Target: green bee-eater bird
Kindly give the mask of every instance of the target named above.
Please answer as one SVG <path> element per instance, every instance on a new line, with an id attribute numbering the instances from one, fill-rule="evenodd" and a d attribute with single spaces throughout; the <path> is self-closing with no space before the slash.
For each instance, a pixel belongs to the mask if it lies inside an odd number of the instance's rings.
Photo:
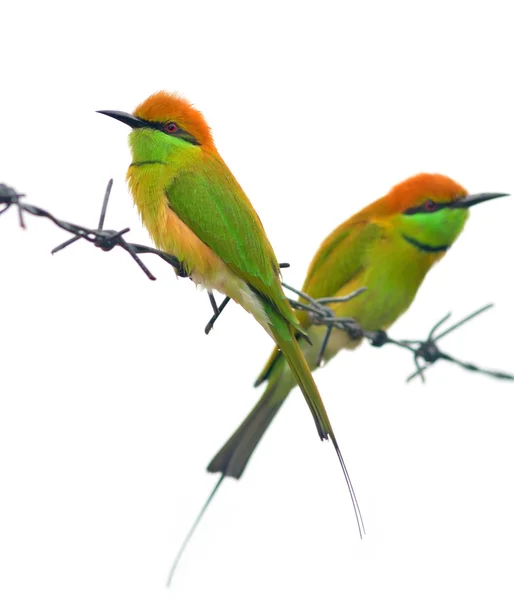
<path id="1" fill-rule="evenodd" d="M 132 127 L 129 139 L 133 159 L 127 174 L 130 189 L 144 224 L 157 247 L 177 257 L 192 280 L 210 290 L 214 289 L 232 298 L 251 313 L 273 339 L 287 362 L 292 376 L 303 392 L 321 439 L 331 439 L 336 451 L 347 482 L 361 535 L 363 529 L 360 513 L 349 475 L 322 400 L 296 338 L 305 340 L 306 335 L 285 296 L 280 281 L 279 264 L 258 216 L 244 192 L 217 151 L 209 128 L 202 114 L 183 98 L 161 91 L 149 97 L 131 114 L 115 111 L 99 111 Z"/>
<path id="2" fill-rule="evenodd" d="M 313 298 L 345 296 L 364 286 L 367 291 L 348 302 L 329 305 L 337 317 L 355 319 L 365 330 L 387 330 L 411 304 L 429 269 L 445 255 L 462 231 L 469 214 L 469 207 L 482 202 L 507 195 L 498 193 L 468 195 L 465 189 L 449 178 L 439 174 L 421 174 L 408 179 L 394 187 L 388 194 L 369 205 L 335 229 L 323 242 L 311 262 L 302 290 Z M 208 472 L 220 472 L 227 476 L 239 478 L 259 441 L 291 390 L 296 385 L 291 373 L 278 348 L 275 349 L 255 383 L 256 387 L 267 380 L 267 387 L 258 403 L 234 434 L 208 465 Z M 312 323 L 308 312 L 298 311 L 297 316 L 313 345 L 299 341 L 310 370 L 316 369 L 316 359 L 326 328 Z M 329 361 L 342 349 L 355 349 L 363 339 L 353 339 L 343 330 L 333 330 L 324 354 L 325 363 Z"/>
<path id="3" fill-rule="evenodd" d="M 369 205 L 336 228 L 323 242 L 311 262 L 302 290 L 312 298 L 342 297 L 364 287 L 367 291 L 348 302 L 329 305 L 337 317 L 355 319 L 364 330 L 386 330 L 410 306 L 429 269 L 442 258 L 460 234 L 468 217 L 470 207 L 481 202 L 508 195 L 497 193 L 468 195 L 464 188 L 449 178 L 438 174 L 419 174 L 395 186 L 388 194 Z M 240 478 L 254 450 L 290 392 L 297 384 L 280 350 L 276 347 L 254 385 L 268 382 L 260 400 L 232 436 L 211 461 L 207 468 L 209 472 L 221 472 L 221 477 L 208 499 L 188 535 L 173 565 L 169 580 L 187 543 L 225 476 Z M 312 322 L 308 312 L 298 311 L 297 316 L 313 345 L 298 340 L 309 367 L 314 371 L 326 328 Z M 325 362 L 329 361 L 342 349 L 355 349 L 363 339 L 353 339 L 343 330 L 333 329 L 324 354 Z"/>

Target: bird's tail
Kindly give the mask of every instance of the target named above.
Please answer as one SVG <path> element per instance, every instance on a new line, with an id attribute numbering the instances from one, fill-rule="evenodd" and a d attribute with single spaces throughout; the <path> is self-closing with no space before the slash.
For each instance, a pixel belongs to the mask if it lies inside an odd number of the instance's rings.
<path id="1" fill-rule="evenodd" d="M 305 398 L 313 416 L 319 434 L 322 440 L 330 438 L 339 460 L 349 491 L 361 539 L 365 530 L 360 510 L 356 496 L 350 477 L 324 405 L 306 360 L 294 335 L 290 334 L 291 326 L 282 320 L 278 323 L 274 315 L 270 314 L 272 329 L 275 339 L 293 374 Z M 288 326 L 286 332 L 284 325 Z"/>
<path id="2" fill-rule="evenodd" d="M 307 402 L 315 421 L 321 439 L 331 439 L 339 459 L 349 491 L 361 538 L 365 530 L 360 510 L 350 477 L 320 395 L 301 349 L 295 337 L 283 320 L 276 327 L 273 319 L 271 328 L 281 354 L 271 368 L 266 389 L 255 406 L 231 437 L 208 464 L 207 471 L 214 473 L 222 473 L 189 532 L 173 564 L 168 580 L 169 586 L 180 558 L 206 510 L 212 501 L 225 477 L 240 478 L 260 440 L 287 397 L 291 389 L 298 383 Z"/>
<path id="3" fill-rule="evenodd" d="M 250 458 L 263 435 L 285 400 L 289 392 L 295 386 L 294 381 L 289 382 L 288 386 L 284 385 L 286 379 L 293 380 L 284 373 L 285 362 L 280 356 L 280 361 L 262 396 L 253 409 L 239 427 L 211 461 L 206 469 L 210 472 L 221 474 L 211 493 L 205 502 L 183 542 L 175 558 L 169 573 L 167 585 L 169 587 L 181 557 L 205 513 L 218 491 L 225 477 L 240 478 Z"/>
<path id="4" fill-rule="evenodd" d="M 212 473 L 219 472 L 228 477 L 239 479 L 243 473 L 253 453 L 262 437 L 281 407 L 295 383 L 287 372 L 286 365 L 282 357 L 280 357 L 268 382 L 266 389 L 257 403 L 241 424 L 208 465 L 207 470 Z"/>
<path id="5" fill-rule="evenodd" d="M 271 368 L 266 389 L 258 402 L 243 422 L 208 465 L 207 470 L 214 473 L 219 472 L 224 476 L 240 478 L 247 464 L 263 435 L 295 384 L 299 385 L 307 402 L 315 421 L 321 439 L 330 438 L 334 446 L 346 480 L 361 537 L 365 531 L 357 500 L 349 474 L 320 395 L 312 376 L 309 366 L 295 337 L 290 331 L 289 325 L 284 332 L 284 320 L 276 326 L 272 319 L 272 331 L 282 354 Z"/>
<path id="6" fill-rule="evenodd" d="M 214 473 L 219 472 L 224 476 L 240 478 L 249 460 L 265 432 L 295 384 L 299 385 L 311 411 L 321 439 L 331 439 L 339 459 L 347 483 L 361 536 L 364 531 L 361 514 L 351 480 L 319 392 L 313 379 L 309 366 L 295 337 L 291 332 L 288 325 L 285 332 L 284 327 L 284 320 L 275 327 L 272 320 L 272 331 L 282 354 L 273 366 L 269 376 L 267 388 L 258 402 L 243 422 L 208 465 L 207 470 Z M 286 367 L 285 360 L 290 369 Z"/>
<path id="7" fill-rule="evenodd" d="M 270 319 L 271 331 L 281 352 L 272 366 L 268 377 L 268 384 L 263 394 L 255 406 L 238 428 L 210 462 L 206 470 L 213 473 L 219 472 L 226 476 L 239 479 L 259 442 L 293 387 L 299 385 L 311 411 L 321 439 L 333 438 L 333 431 L 320 395 L 301 349 L 288 323 L 270 308 L 267 312 Z M 289 366 L 287 370 L 286 360 Z"/>

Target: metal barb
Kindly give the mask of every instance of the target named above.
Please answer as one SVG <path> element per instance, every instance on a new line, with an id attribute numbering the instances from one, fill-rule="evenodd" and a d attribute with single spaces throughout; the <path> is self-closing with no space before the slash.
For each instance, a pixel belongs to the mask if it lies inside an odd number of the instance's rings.
<path id="1" fill-rule="evenodd" d="M 97 232 L 99 234 L 103 229 L 107 208 L 113 183 L 113 179 L 110 179 L 107 185 L 101 210 Z M 84 236 L 79 235 L 75 235 L 75 236 L 64 242 L 53 249 L 50 253 L 54 254 L 74 243 Z M 95 240 L 95 246 L 102 247 L 101 243 L 99 243 L 99 240 Z M 129 230 L 127 229 L 125 232 Z"/>
<path id="2" fill-rule="evenodd" d="M 462 319 L 450 327 L 434 338 L 434 341 L 437 341 L 461 326 L 466 323 L 488 310 L 492 308 L 495 305 L 492 303 L 490 303 L 478 309 L 466 317 Z M 442 323 L 443 321 L 439 322 Z"/>
<path id="3" fill-rule="evenodd" d="M 450 318 L 452 313 L 450 312 L 449 312 L 433 326 L 428 335 L 428 340 L 432 340 L 435 333 L 438 328 Z"/>
<path id="4" fill-rule="evenodd" d="M 434 325 L 430 331 L 427 340 L 423 341 L 411 341 L 405 342 L 414 354 L 414 359 L 416 371 L 409 376 L 406 381 L 409 382 L 418 376 L 425 382 L 424 372 L 432 365 L 439 360 L 444 360 L 454 363 L 467 370 L 481 373 L 495 378 L 507 380 L 514 380 L 514 375 L 508 373 L 480 368 L 473 364 L 461 361 L 441 351 L 435 343 L 442 338 L 494 306 L 490 303 L 480 308 L 451 326 L 435 337 L 435 332 L 443 323 L 447 321 L 451 314 L 449 313 Z M 419 359 L 424 359 L 425 365 L 420 365 Z"/>
<path id="5" fill-rule="evenodd" d="M 119 246 L 126 250 L 136 263 L 147 276 L 152 281 L 156 280 L 156 278 L 150 271 L 138 256 L 132 245 L 126 242 L 121 238 L 119 238 Z"/>
<path id="6" fill-rule="evenodd" d="M 102 206 L 99 222 L 98 229 L 99 231 L 103 229 L 105 218 L 111 191 L 113 183 L 113 179 L 111 178 L 108 183 L 106 189 Z"/>

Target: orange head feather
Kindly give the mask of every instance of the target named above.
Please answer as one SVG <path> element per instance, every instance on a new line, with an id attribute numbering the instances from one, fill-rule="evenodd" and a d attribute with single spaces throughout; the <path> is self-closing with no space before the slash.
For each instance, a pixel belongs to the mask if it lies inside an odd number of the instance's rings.
<path id="1" fill-rule="evenodd" d="M 210 129 L 202 113 L 198 110 L 189 102 L 178 94 L 160 91 L 148 97 L 145 101 L 138 105 L 133 114 L 137 117 L 147 121 L 164 123 L 170 121 L 177 123 L 178 126 L 192 135 L 200 143 L 202 147 L 209 147 L 214 148 L 214 143 Z"/>
<path id="2" fill-rule="evenodd" d="M 401 213 L 410 208 L 421 205 L 427 200 L 432 200 L 438 203 L 449 203 L 456 199 L 467 195 L 467 190 L 445 175 L 421 173 L 407 179 L 393 187 L 387 195 L 379 199 L 364 209 L 372 214 L 385 216 Z"/>

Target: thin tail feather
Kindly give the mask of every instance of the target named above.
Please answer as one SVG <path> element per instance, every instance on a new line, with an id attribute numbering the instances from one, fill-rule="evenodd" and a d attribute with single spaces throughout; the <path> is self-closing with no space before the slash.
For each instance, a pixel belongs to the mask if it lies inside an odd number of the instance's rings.
<path id="1" fill-rule="evenodd" d="M 222 474 L 206 501 L 185 538 L 174 560 L 167 579 L 167 587 L 169 588 L 181 558 L 199 524 L 204 514 L 211 503 L 226 475 Z"/>
<path id="2" fill-rule="evenodd" d="M 182 556 L 208 508 L 212 502 L 225 477 L 240 478 L 252 454 L 267 428 L 282 405 L 288 394 L 290 388 L 282 391 L 281 395 L 277 395 L 282 370 L 281 368 L 267 388 L 254 408 L 233 435 L 208 465 L 207 470 L 213 473 L 220 472 L 221 476 L 200 511 L 184 540 L 174 560 L 168 576 L 167 585 L 169 587 Z"/>
<path id="3" fill-rule="evenodd" d="M 299 345 L 294 335 L 283 335 L 283 327 L 272 327 L 278 345 L 282 352 L 277 361 L 272 364 L 268 373 L 269 379 L 267 387 L 259 401 L 236 431 L 210 462 L 206 470 L 213 473 L 220 472 L 221 476 L 203 506 L 182 544 L 170 570 L 167 583 L 169 587 L 181 558 L 187 547 L 203 516 L 213 500 L 225 477 L 240 478 L 259 442 L 288 395 L 293 385 L 283 378 L 285 365 L 282 356 L 285 358 L 311 410 L 321 439 L 331 439 L 340 463 L 347 484 L 361 539 L 365 533 L 365 529 L 361 513 L 352 482 L 320 395 Z"/>
<path id="4" fill-rule="evenodd" d="M 349 491 L 361 539 L 366 532 L 358 502 L 348 470 L 345 463 L 327 413 L 320 395 L 312 376 L 311 372 L 298 343 L 294 336 L 285 337 L 276 328 L 274 332 L 278 345 L 287 361 L 308 404 L 315 421 L 319 434 L 322 440 L 330 438 L 332 442 L 340 463 Z"/>
<path id="5" fill-rule="evenodd" d="M 353 508 L 357 523 L 361 540 L 366 533 L 364 523 L 358 502 L 349 473 L 345 464 L 343 457 L 336 439 L 332 432 L 330 436 L 344 474 L 345 479 L 347 484 L 351 499 Z"/>

